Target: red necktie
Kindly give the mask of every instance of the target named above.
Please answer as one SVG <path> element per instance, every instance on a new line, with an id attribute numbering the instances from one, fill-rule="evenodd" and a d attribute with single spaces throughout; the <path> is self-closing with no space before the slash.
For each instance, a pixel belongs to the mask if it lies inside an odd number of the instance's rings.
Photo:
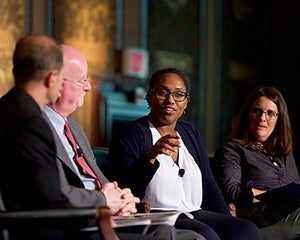
<path id="1" fill-rule="evenodd" d="M 90 177 L 95 179 L 100 190 L 103 186 L 101 180 L 97 177 L 93 171 L 89 166 L 85 160 L 80 150 L 77 146 L 76 142 L 72 134 L 68 124 L 66 120 L 65 122 L 65 126 L 64 127 L 65 133 L 69 141 L 72 145 L 72 147 L 75 153 L 75 157 L 78 164 L 85 172 L 86 175 Z"/>

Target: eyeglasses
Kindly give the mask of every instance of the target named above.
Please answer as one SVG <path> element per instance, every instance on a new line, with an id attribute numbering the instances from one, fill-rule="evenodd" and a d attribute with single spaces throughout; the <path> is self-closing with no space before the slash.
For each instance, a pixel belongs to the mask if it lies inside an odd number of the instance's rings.
<path id="1" fill-rule="evenodd" d="M 252 113 L 256 116 L 254 117 L 259 117 L 263 115 L 261 114 L 265 114 L 267 120 L 269 121 L 275 119 L 279 114 L 272 110 L 270 110 L 264 111 L 263 109 L 259 108 L 251 108 Z"/>
<path id="2" fill-rule="evenodd" d="M 175 91 L 171 92 L 166 90 L 160 89 L 158 90 L 152 90 L 150 91 L 154 91 L 157 98 L 157 99 L 161 100 L 165 100 L 168 99 L 172 94 L 173 99 L 177 102 L 181 102 L 185 100 L 187 98 L 188 94 L 185 92 L 179 91 Z"/>
<path id="3" fill-rule="evenodd" d="M 74 81 L 76 80 L 70 80 L 65 78 L 62 80 L 67 81 L 71 82 L 80 87 L 84 87 L 88 86 L 89 82 L 88 80 L 88 76 L 84 77 L 83 76 L 82 80 Z"/>

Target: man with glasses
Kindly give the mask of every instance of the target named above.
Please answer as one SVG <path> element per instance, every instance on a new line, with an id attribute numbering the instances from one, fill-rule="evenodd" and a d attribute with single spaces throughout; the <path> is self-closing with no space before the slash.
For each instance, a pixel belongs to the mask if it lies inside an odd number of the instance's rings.
<path id="1" fill-rule="evenodd" d="M 64 66 L 63 81 L 61 95 L 55 103 L 45 108 L 46 119 L 53 130 L 57 147 L 57 158 L 62 186 L 62 191 L 73 205 L 79 207 L 106 205 L 112 210 L 113 214 L 119 216 L 137 213 L 136 204 L 140 202 L 140 199 L 134 196 L 129 188 L 120 189 L 116 182 L 109 182 L 98 167 L 95 158 L 88 140 L 85 134 L 80 127 L 70 116 L 75 110 L 83 105 L 85 93 L 91 90 L 91 86 L 88 80 L 88 64 L 86 59 L 80 51 L 68 45 L 62 45 L 62 49 L 64 54 Z M 162 239 L 166 240 L 170 239 L 177 234 L 174 226 L 159 226 L 147 235 L 136 234 L 126 232 L 127 229 L 116 229 L 121 239 L 159 240 Z M 191 231 L 180 231 L 178 239 L 203 239 L 200 235 Z"/>

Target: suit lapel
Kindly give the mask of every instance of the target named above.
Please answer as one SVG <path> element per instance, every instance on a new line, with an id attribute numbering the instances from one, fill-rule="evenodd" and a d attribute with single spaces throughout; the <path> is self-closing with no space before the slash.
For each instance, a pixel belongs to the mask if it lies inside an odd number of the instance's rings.
<path id="1" fill-rule="evenodd" d="M 57 133 L 56 132 L 56 131 L 52 124 L 46 115 L 44 113 L 44 117 L 50 127 L 54 137 L 56 145 L 56 150 L 57 150 L 56 154 L 56 158 L 60 161 L 64 163 L 64 165 L 67 165 L 77 176 L 76 170 L 73 165 L 71 161 L 69 161 L 69 157 Z"/>

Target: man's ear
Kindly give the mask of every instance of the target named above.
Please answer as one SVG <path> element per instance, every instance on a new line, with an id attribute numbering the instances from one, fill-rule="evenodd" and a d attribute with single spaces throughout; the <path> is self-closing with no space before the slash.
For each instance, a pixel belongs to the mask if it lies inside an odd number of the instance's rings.
<path id="1" fill-rule="evenodd" d="M 47 88 L 49 88 L 54 84 L 55 84 L 56 81 L 59 73 L 58 70 L 51 70 L 53 71 L 49 71 L 46 75 L 45 78 L 44 83 Z"/>

